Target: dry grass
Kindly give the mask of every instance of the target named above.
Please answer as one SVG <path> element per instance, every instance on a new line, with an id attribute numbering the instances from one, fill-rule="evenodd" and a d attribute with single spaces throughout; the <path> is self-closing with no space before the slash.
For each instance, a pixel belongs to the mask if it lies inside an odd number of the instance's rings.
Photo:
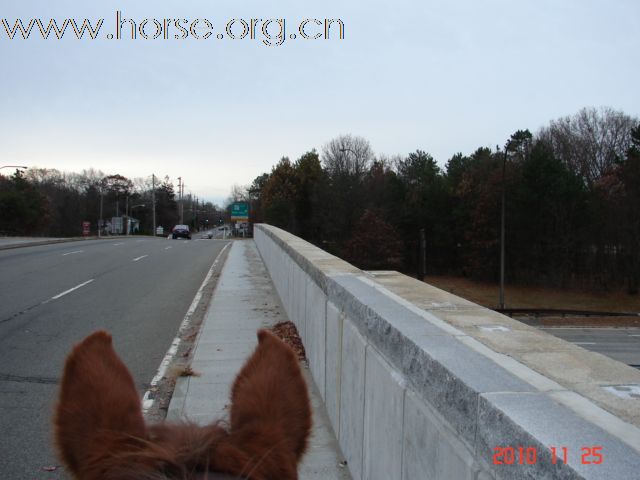
<path id="1" fill-rule="evenodd" d="M 640 295 L 628 295 L 624 291 L 601 293 L 596 293 L 582 290 L 570 289 L 565 290 L 539 287 L 507 286 L 505 288 L 505 307 L 510 308 L 544 308 L 569 309 L 614 312 L 640 312 Z M 499 302 L 499 284 L 478 282 L 459 277 L 437 276 L 430 276 L 425 278 L 425 282 L 486 307 L 495 308 Z"/>

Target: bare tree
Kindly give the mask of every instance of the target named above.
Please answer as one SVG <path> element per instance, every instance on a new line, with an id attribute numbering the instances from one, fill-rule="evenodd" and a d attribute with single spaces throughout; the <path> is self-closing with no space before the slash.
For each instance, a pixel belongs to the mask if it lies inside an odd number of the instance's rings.
<path id="1" fill-rule="evenodd" d="M 151 190 L 153 184 L 151 175 L 147 177 L 135 177 L 133 180 L 133 192 L 137 193 L 141 195 Z"/>
<path id="2" fill-rule="evenodd" d="M 103 186 L 109 191 L 121 195 L 128 195 L 133 189 L 133 182 L 127 178 L 118 174 L 110 175 L 104 178 L 102 181 Z"/>
<path id="3" fill-rule="evenodd" d="M 33 167 L 26 170 L 24 175 L 25 179 L 30 182 L 37 185 L 51 185 L 64 186 L 65 182 L 65 174 L 57 169 L 52 169 Z"/>
<path id="4" fill-rule="evenodd" d="M 554 155 L 583 177 L 589 186 L 605 174 L 618 160 L 624 158 L 626 152 L 631 144 L 631 129 L 638 123 L 638 119 L 633 118 L 620 111 L 615 110 L 609 107 L 597 108 L 584 108 L 574 115 L 561 118 L 551 122 L 549 126 L 541 129 L 538 135 L 539 139 L 551 146 Z"/>
<path id="5" fill-rule="evenodd" d="M 114 175 L 109 175 L 102 180 L 101 185 L 103 191 L 112 194 L 115 198 L 115 202 L 116 206 L 115 211 L 115 216 L 120 216 L 119 204 L 120 198 L 125 197 L 126 199 L 133 189 L 133 183 L 130 179 L 118 174 Z"/>
<path id="6" fill-rule="evenodd" d="M 250 198 L 248 190 L 250 188 L 246 186 L 241 186 L 237 184 L 234 184 L 231 189 L 230 195 L 226 198 L 225 206 L 227 207 L 235 202 L 243 201 L 248 202 Z"/>
<path id="7" fill-rule="evenodd" d="M 374 155 L 369 142 L 364 138 L 349 134 L 342 135 L 328 142 L 322 149 L 322 163 L 330 176 L 351 175 L 361 179 L 366 174 L 374 157 Z"/>

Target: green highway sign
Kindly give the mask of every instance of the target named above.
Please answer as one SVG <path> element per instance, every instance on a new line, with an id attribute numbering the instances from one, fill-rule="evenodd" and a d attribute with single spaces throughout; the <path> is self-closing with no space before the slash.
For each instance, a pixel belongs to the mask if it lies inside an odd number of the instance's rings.
<path id="1" fill-rule="evenodd" d="M 244 202 L 234 202 L 231 207 L 231 221 L 248 221 L 249 217 L 249 207 L 248 203 Z"/>

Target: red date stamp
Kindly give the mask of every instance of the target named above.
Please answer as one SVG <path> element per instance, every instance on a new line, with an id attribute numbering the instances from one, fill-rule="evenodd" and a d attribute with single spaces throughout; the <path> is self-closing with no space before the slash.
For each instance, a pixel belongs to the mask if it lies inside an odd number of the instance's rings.
<path id="1" fill-rule="evenodd" d="M 537 463 L 539 458 L 538 449 L 535 447 L 513 446 L 498 446 L 493 449 L 493 465 L 533 465 Z M 583 465 L 601 465 L 604 461 L 604 454 L 602 446 L 594 445 L 592 446 L 584 446 L 580 448 L 578 461 Z M 549 449 L 552 465 L 559 462 L 568 463 L 571 455 L 567 447 L 550 446 Z"/>

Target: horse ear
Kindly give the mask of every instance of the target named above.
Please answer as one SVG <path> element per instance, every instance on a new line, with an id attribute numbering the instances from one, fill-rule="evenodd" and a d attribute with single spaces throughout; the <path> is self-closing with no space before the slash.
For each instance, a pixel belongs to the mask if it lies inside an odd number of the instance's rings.
<path id="1" fill-rule="evenodd" d="M 75 347 L 67 358 L 62 379 L 59 400 L 54 417 L 56 442 L 62 458 L 67 467 L 78 477 L 93 478 L 89 472 L 100 470 L 100 462 L 119 453 L 126 452 L 137 440 L 145 437 L 145 429 L 140 400 L 130 373 L 113 349 L 110 334 L 99 330 L 88 337 Z"/>
<path id="2" fill-rule="evenodd" d="M 245 465 L 241 473 L 269 478 L 289 479 L 297 478 L 297 465 L 306 448 L 311 428 L 311 411 L 308 390 L 296 356 L 292 349 L 271 333 L 261 329 L 258 333 L 259 345 L 240 371 L 233 384 L 231 396 L 230 425 L 230 439 L 236 448 L 245 452 L 254 464 Z"/>

